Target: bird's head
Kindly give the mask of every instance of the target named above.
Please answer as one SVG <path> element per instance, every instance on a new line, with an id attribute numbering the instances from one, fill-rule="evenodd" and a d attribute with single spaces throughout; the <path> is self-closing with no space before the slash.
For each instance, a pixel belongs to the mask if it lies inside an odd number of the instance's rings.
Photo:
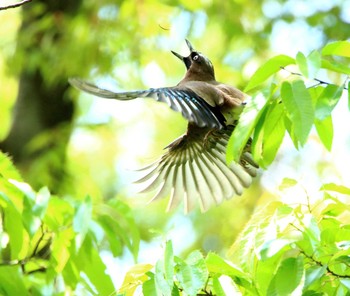
<path id="1" fill-rule="evenodd" d="M 171 51 L 176 57 L 183 61 L 186 67 L 187 71 L 187 75 L 189 74 L 197 76 L 204 79 L 198 79 L 201 80 L 210 80 L 215 79 L 214 69 L 212 64 L 210 60 L 205 56 L 201 53 L 195 50 L 190 42 L 186 39 L 186 42 L 188 47 L 190 51 L 190 55 L 186 57 L 182 56 L 179 54 L 173 51 Z"/>

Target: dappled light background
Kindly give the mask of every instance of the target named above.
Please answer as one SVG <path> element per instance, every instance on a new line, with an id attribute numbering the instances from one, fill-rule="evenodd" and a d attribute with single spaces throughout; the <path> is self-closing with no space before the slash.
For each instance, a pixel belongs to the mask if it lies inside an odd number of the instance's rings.
<path id="1" fill-rule="evenodd" d="M 350 22 L 350 1 L 337 0 L 289 1 L 268 0 L 264 1 L 167 1 L 162 4 L 154 1 L 82 1 L 75 14 L 48 15 L 34 23 L 26 24 L 29 35 L 37 30 L 50 31 L 50 26 L 59 25 L 63 33 L 59 43 L 49 34 L 37 49 L 25 47 L 17 37 L 21 22 L 21 13 L 19 9 L 0 12 L 0 119 L 0 140 L 5 139 L 11 127 L 11 118 L 17 94 L 17 82 L 25 59 L 27 68 L 38 64 L 47 85 L 55 84 L 55 80 L 78 76 L 106 88 L 116 91 L 175 85 L 183 76 L 185 68 L 169 51 L 173 50 L 187 56 L 188 52 L 184 39 L 188 38 L 196 48 L 212 59 L 218 80 L 243 89 L 252 74 L 266 60 L 274 55 L 282 53 L 294 56 L 299 50 L 306 54 L 333 40 L 343 40 L 348 38 Z M 201 215 L 199 210 L 184 216 L 181 208 L 165 214 L 166 200 L 147 205 L 150 195 L 139 195 L 132 182 L 139 176 L 135 170 L 157 159 L 168 144 L 186 131 L 186 121 L 166 106 L 151 100 L 137 100 L 124 102 L 104 100 L 78 91 L 70 87 L 64 96 L 74 99 L 74 118 L 69 124 L 70 136 L 65 151 L 64 176 L 57 191 L 62 195 L 82 200 L 88 194 L 96 201 L 120 199 L 132 208 L 142 235 L 139 261 L 152 263 L 157 259 L 167 238 L 173 240 L 175 254 L 185 253 L 193 247 L 225 253 L 249 218 L 255 207 L 273 199 L 283 198 L 285 202 L 306 202 L 304 193 L 299 192 L 281 197 L 278 192 L 283 177 L 295 178 L 310 195 L 315 196 L 322 182 L 332 182 L 350 185 L 349 170 L 350 125 L 345 96 L 338 105 L 333 118 L 335 131 L 332 150 L 327 152 L 314 131 L 307 144 L 298 151 L 287 136 L 273 164 L 265 170 L 261 170 L 252 187 L 240 197 L 235 197 Z M 48 153 L 29 167 L 22 167 L 24 177 L 36 188 L 39 178 L 50 178 L 50 171 L 45 169 Z M 121 258 L 116 259 L 106 250 L 105 259 L 116 281 L 122 281 L 120 276 L 134 262 L 127 250 Z M 318 78 L 334 83 L 342 84 L 345 78 L 339 75 L 329 76 L 320 71 Z M 41 3 L 34 1 L 30 5 L 40 10 Z M 40 150 L 40 140 L 33 148 Z"/>

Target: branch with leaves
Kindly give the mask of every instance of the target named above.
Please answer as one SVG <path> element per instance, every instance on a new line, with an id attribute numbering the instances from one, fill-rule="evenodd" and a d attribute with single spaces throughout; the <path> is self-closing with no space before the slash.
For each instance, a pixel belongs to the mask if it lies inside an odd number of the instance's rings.
<path id="1" fill-rule="evenodd" d="M 333 131 L 332 112 L 342 96 L 343 92 L 349 89 L 350 68 L 346 62 L 339 62 L 339 58 L 345 60 L 350 59 L 350 41 L 339 41 L 326 45 L 321 51 L 313 51 L 307 56 L 299 52 L 295 58 L 285 55 L 279 55 L 272 58 L 260 67 L 251 78 L 244 91 L 252 94 L 252 98 L 243 111 L 238 125 L 232 135 L 227 148 L 227 158 L 229 162 L 240 156 L 246 143 L 253 133 L 252 151 L 255 161 L 264 168 L 271 164 L 274 159 L 287 131 L 296 149 L 305 145 L 314 125 L 321 141 L 327 150 L 331 150 L 333 138 L 329 136 L 329 131 Z M 320 70 L 327 71 L 338 74 L 340 83 L 330 83 L 315 77 Z M 283 79 L 278 75 L 281 69 L 288 71 L 293 77 Z M 314 80 L 318 83 L 311 87 L 306 87 L 306 80 Z M 287 70 L 287 66 L 297 67 L 301 73 Z"/>
<path id="2" fill-rule="evenodd" d="M 332 83 L 316 78 L 313 78 L 311 79 L 317 82 L 317 84 L 312 86 L 313 87 L 315 87 L 319 85 L 331 85 Z M 281 69 L 289 73 L 289 74 L 301 77 L 303 77 L 304 76 L 300 73 L 294 72 L 290 70 L 285 67 L 281 67 Z M 347 90 L 349 89 L 345 86 L 347 81 L 350 78 L 348 77 L 347 77 L 344 84 L 344 89 Z"/>
<path id="3" fill-rule="evenodd" d="M 39 265 L 39 268 L 31 269 L 30 271 L 26 271 L 26 265 L 32 261 L 35 265 L 35 261 L 39 258 L 43 259 L 48 260 L 50 255 L 50 248 L 52 240 L 51 234 L 49 239 L 45 238 L 48 233 L 44 230 L 44 226 L 42 223 L 40 227 L 41 231 L 40 236 L 35 243 L 31 254 L 22 259 L 5 260 L 0 262 L 0 266 L 13 266 L 20 265 L 23 273 L 24 274 L 29 274 L 37 272 L 41 272 L 45 271 L 47 267 Z"/>
<path id="4" fill-rule="evenodd" d="M 335 193 L 343 195 L 342 199 L 346 198 L 350 199 L 350 188 L 333 184 L 326 184 L 322 187 L 325 192 L 324 202 L 315 210 L 310 210 L 310 207 L 300 207 L 297 203 L 292 206 L 279 202 L 272 202 L 255 213 L 231 249 L 229 256 L 231 260 L 225 259 L 216 254 L 211 252 L 204 256 L 197 250 L 189 254 L 187 258 L 183 259 L 174 255 L 171 241 L 166 242 L 163 254 L 153 267 L 151 264 L 141 264 L 133 266 L 127 273 L 119 292 L 132 296 L 138 286 L 142 286 L 142 292 L 146 295 L 150 294 L 159 295 L 163 294 L 182 295 L 232 295 L 240 291 L 241 295 L 299 295 L 317 290 L 328 294 L 335 289 L 347 289 L 349 277 L 348 272 L 348 256 L 350 232 L 348 230 L 349 225 L 342 225 L 342 219 L 339 213 L 343 214 L 345 209 L 350 214 L 350 207 L 339 200 Z M 282 185 L 286 190 L 299 186 L 297 182 L 287 178 Z M 323 219 L 327 214 L 333 215 L 331 220 Z M 343 239 L 342 244 L 336 242 Z M 335 211 L 330 213 L 330 209 Z"/>

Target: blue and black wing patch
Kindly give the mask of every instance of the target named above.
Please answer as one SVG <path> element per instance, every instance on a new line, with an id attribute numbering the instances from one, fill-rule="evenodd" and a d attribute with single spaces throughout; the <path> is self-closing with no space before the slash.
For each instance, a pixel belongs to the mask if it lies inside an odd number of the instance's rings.
<path id="1" fill-rule="evenodd" d="M 77 78 L 70 78 L 68 83 L 81 90 L 99 97 L 110 99 L 127 100 L 143 97 L 149 97 L 161 102 L 167 103 L 169 107 L 175 111 L 180 112 L 184 118 L 200 127 L 206 127 L 222 129 L 225 125 L 225 118 L 220 111 L 218 107 L 214 107 L 209 104 L 194 92 L 188 89 L 181 89 L 180 87 L 152 88 L 145 90 L 125 92 L 114 92 L 100 88 L 90 83 L 81 80 Z"/>

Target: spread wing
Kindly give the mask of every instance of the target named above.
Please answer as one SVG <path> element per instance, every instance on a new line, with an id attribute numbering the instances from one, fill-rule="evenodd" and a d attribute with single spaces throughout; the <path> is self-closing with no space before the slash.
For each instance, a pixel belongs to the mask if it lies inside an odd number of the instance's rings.
<path id="1" fill-rule="evenodd" d="M 156 162 L 141 170 L 146 175 L 135 183 L 147 184 L 143 192 L 158 190 L 152 201 L 163 197 L 170 196 L 167 210 L 173 209 L 179 205 L 181 201 L 184 201 L 184 208 L 185 212 L 189 212 L 199 203 L 202 211 L 206 211 L 212 204 L 220 204 L 223 200 L 228 199 L 236 195 L 241 195 L 244 188 L 249 187 L 252 181 L 252 177 L 256 176 L 258 167 L 254 162 L 250 154 L 250 143 L 248 143 L 239 163 L 232 162 L 228 167 L 226 160 L 226 147 L 234 126 L 231 125 L 221 130 L 211 130 L 208 128 L 201 128 L 189 125 L 187 134 L 179 138 L 168 146 L 168 151 Z"/>
<path id="2" fill-rule="evenodd" d="M 220 111 L 218 107 L 213 107 L 207 103 L 207 102 L 194 92 L 187 88 L 178 86 L 174 87 L 156 88 L 151 88 L 146 90 L 123 92 L 114 92 L 100 88 L 90 83 L 81 80 L 77 78 L 70 78 L 68 83 L 81 90 L 99 97 L 110 99 L 125 100 L 129 100 L 142 97 L 149 97 L 161 102 L 167 103 L 171 109 L 180 113 L 190 122 L 195 124 L 200 127 L 206 127 L 222 129 L 225 125 L 225 118 Z"/>

